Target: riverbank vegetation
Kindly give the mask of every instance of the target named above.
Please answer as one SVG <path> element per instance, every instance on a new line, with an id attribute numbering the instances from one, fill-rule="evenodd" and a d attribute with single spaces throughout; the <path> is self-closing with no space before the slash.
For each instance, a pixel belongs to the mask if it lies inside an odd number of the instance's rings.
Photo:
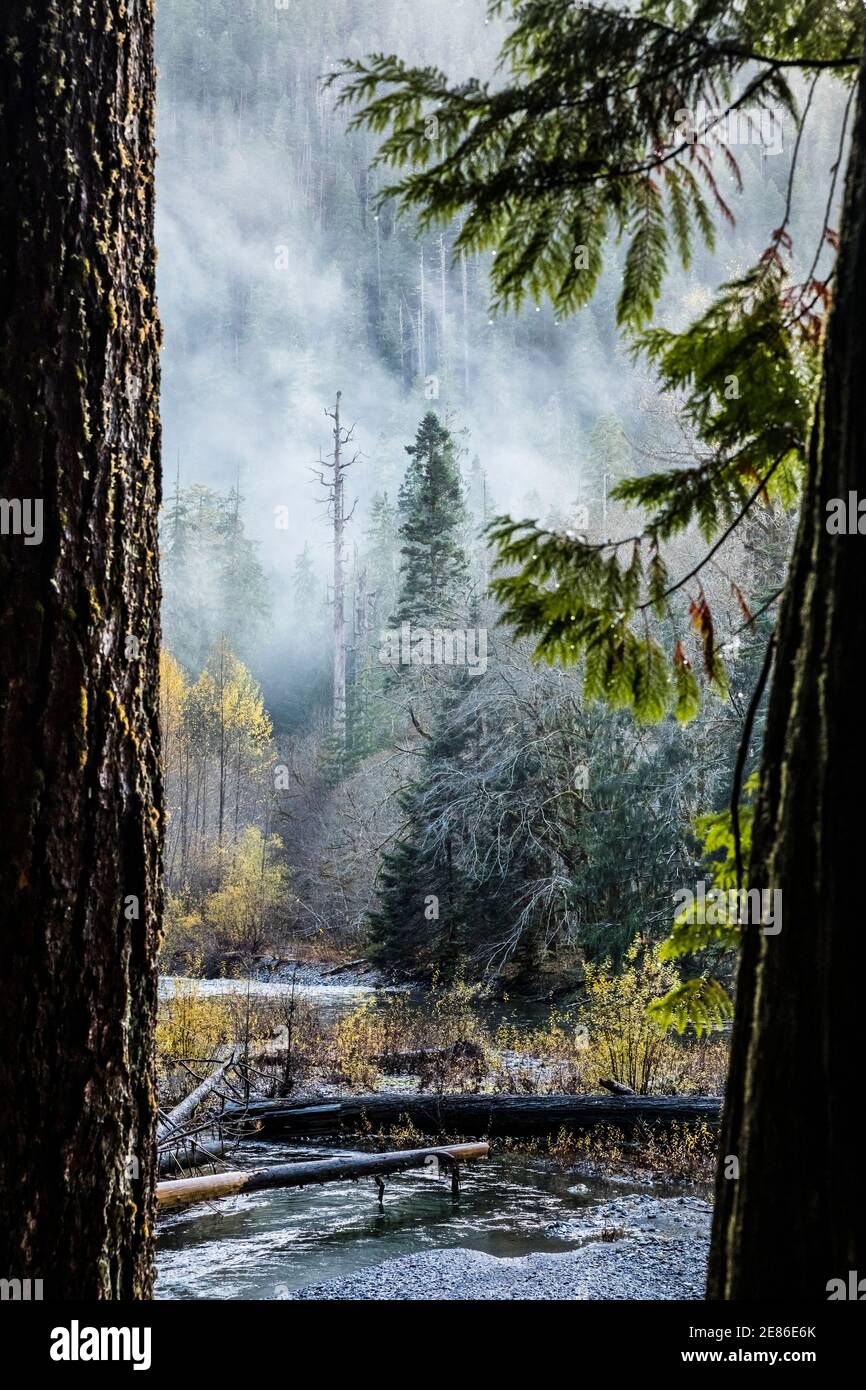
<path id="1" fill-rule="evenodd" d="M 222 1134 L 220 1119 L 225 1103 L 237 1107 L 228 1132 L 237 1132 L 238 1116 L 249 1096 L 306 1097 L 311 1105 L 328 1103 L 333 1097 L 384 1091 L 405 1094 L 408 1108 L 417 1093 L 547 1096 L 607 1094 L 605 1087 L 639 1081 L 641 1095 L 716 1095 L 722 1087 L 727 1058 L 726 1044 L 718 1038 L 691 1042 L 648 1026 L 640 979 L 633 964 L 620 976 L 593 980 L 584 1010 L 555 1011 L 531 1028 L 493 1018 L 477 987 L 436 985 L 426 998 L 395 994 L 369 1000 L 337 1016 L 290 989 L 278 996 L 262 995 L 239 982 L 237 989 L 209 996 L 197 980 L 175 981 L 171 994 L 162 1000 L 157 1038 L 160 1104 L 168 1112 L 222 1056 L 238 1055 L 233 1078 L 225 1077 L 198 1115 L 195 1130 Z M 503 1151 L 544 1156 L 557 1165 L 588 1176 L 617 1171 L 706 1185 L 715 1158 L 716 1134 L 706 1123 L 674 1120 L 662 1129 L 639 1125 L 626 1135 L 616 1125 L 600 1124 L 579 1133 L 567 1128 L 538 1139 L 500 1139 L 494 1142 Z M 426 1133 L 399 1111 L 396 1120 L 385 1128 L 363 1124 L 359 1142 L 370 1148 L 410 1148 L 457 1140 L 448 1131 Z M 195 1154 L 195 1168 L 206 1165 L 206 1150 Z"/>
<path id="2" fill-rule="evenodd" d="M 196 980 L 176 980 L 161 1001 L 157 1038 L 160 1084 L 168 1100 L 181 1064 L 200 1065 L 215 1057 L 221 1047 L 238 1047 L 256 1074 L 256 1090 L 266 1095 L 390 1089 L 398 1076 L 400 1085 L 435 1091 L 493 1091 L 517 1094 L 597 1094 L 604 1079 L 644 1095 L 718 1094 L 724 1075 L 726 1045 L 722 1038 L 683 1039 L 671 1031 L 663 1033 L 648 1020 L 645 1006 L 655 990 L 655 976 L 644 977 L 633 961 L 621 975 L 594 975 L 583 1003 L 564 1010 L 552 1010 L 532 1026 L 507 1016 L 507 1005 L 494 1008 L 477 986 L 435 984 L 426 994 L 393 993 L 372 997 L 342 1013 L 315 1003 L 288 983 L 278 995 L 257 992 L 255 985 L 240 981 L 213 995 Z"/>

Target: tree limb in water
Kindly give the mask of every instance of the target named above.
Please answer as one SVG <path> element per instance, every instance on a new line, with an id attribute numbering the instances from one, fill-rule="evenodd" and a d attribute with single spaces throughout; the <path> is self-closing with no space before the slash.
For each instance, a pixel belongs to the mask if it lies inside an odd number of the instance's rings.
<path id="1" fill-rule="evenodd" d="M 358 1179 L 365 1176 L 377 1177 L 417 1167 L 445 1164 L 455 1170 L 458 1162 L 486 1157 L 489 1151 L 487 1143 L 473 1143 L 364 1155 L 355 1154 L 341 1157 L 280 1165 L 163 1182 L 157 1185 L 157 1204 L 162 1209 L 171 1209 L 196 1202 L 244 1192 Z"/>

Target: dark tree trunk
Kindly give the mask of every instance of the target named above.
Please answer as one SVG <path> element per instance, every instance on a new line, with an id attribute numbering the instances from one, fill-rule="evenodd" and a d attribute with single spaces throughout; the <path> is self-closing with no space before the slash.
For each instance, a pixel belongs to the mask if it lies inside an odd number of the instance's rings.
<path id="1" fill-rule="evenodd" d="M 862 662 L 866 641 L 866 537 L 828 535 L 826 501 L 866 489 L 866 76 L 861 69 L 835 293 L 825 344 L 823 379 L 812 440 L 800 529 L 780 620 L 775 677 L 769 707 L 749 884 L 782 889 L 783 927 L 776 937 L 747 928 L 739 976 L 731 1064 L 723 1127 L 708 1292 L 715 1299 L 827 1298 L 827 1282 L 855 1270 L 866 1275 L 866 1222 L 859 1106 L 864 1060 L 857 1037 L 866 969 L 866 938 L 859 868 L 863 853 L 861 800 L 866 779 Z M 726 1176 L 729 1155 L 738 1159 L 740 1178 Z"/>
<path id="2" fill-rule="evenodd" d="M 87 0 L 86 4 L 5 0 L 0 18 L 0 497 L 42 500 L 44 534 L 39 545 L 11 533 L 0 537 L 0 780 L 3 805 L 0 962 L 0 1276 L 43 1279 L 45 1299 L 144 1298 L 151 1292 L 152 1272 L 154 1076 L 152 1054 L 163 810 L 157 718 L 159 619 L 157 512 L 159 499 L 158 324 L 155 302 L 152 0 Z"/>

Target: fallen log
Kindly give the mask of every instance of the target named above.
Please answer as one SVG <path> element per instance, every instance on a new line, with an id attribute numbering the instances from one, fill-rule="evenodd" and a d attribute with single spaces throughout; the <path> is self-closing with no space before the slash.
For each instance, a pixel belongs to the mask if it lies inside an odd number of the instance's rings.
<path id="1" fill-rule="evenodd" d="M 462 1161 L 486 1157 L 490 1147 L 485 1143 L 439 1146 L 377 1154 L 356 1154 L 324 1160 L 315 1160 L 160 1182 L 156 1186 L 157 1204 L 160 1209 L 172 1209 L 197 1202 L 240 1193 L 275 1188 L 297 1188 L 315 1184 L 356 1179 L 365 1176 L 380 1179 L 389 1174 L 440 1162 L 452 1170 L 452 1191 L 456 1192 L 457 1164 Z"/>
<path id="2" fill-rule="evenodd" d="M 157 1125 L 157 1141 L 169 1139 L 174 1132 L 181 1130 L 191 1117 L 198 1105 L 208 1098 L 224 1078 L 227 1071 L 238 1061 L 239 1049 L 233 1048 L 227 1058 L 219 1063 L 210 1075 L 206 1078 Z"/>
<path id="3" fill-rule="evenodd" d="M 191 1140 L 185 1140 L 158 1155 L 157 1165 L 159 1175 L 169 1177 L 184 1169 L 199 1168 L 210 1166 L 237 1147 L 237 1141 L 230 1144 L 220 1141 L 205 1144 L 205 1148 Z"/>
<path id="4" fill-rule="evenodd" d="M 481 1062 L 484 1058 L 484 1050 L 479 1044 L 466 1040 L 460 1040 L 448 1046 L 437 1048 L 430 1048 L 401 1052 L 384 1053 L 374 1056 L 373 1060 L 382 1072 L 392 1075 L 412 1073 L 438 1068 L 460 1062 Z"/>
<path id="5" fill-rule="evenodd" d="M 718 1097 L 593 1096 L 579 1095 L 444 1094 L 387 1092 L 348 1096 L 322 1103 L 287 1099 L 252 1099 L 247 1107 L 226 1106 L 224 1120 L 254 1119 L 260 1126 L 258 1137 L 348 1134 L 388 1128 L 409 1121 L 422 1133 L 469 1136 L 527 1137 L 556 1135 L 561 1129 L 575 1133 L 600 1126 L 613 1126 L 628 1134 L 641 1124 L 655 1129 L 673 1124 L 707 1123 L 712 1128 L 718 1127 L 721 1103 Z"/>
<path id="6" fill-rule="evenodd" d="M 633 1088 L 612 1078 L 600 1078 L 598 1082 L 599 1086 L 615 1095 L 632 1095 L 636 1094 Z"/>
<path id="7" fill-rule="evenodd" d="M 370 964 L 369 960 L 365 957 L 360 957 L 344 962 L 338 964 L 327 969 L 322 972 L 322 978 L 328 978 L 340 974 L 355 968 L 369 968 Z"/>

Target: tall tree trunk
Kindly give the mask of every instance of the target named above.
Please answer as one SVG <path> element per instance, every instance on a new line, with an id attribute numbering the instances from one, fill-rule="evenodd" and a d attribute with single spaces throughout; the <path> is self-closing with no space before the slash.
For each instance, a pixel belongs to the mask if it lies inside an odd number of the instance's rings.
<path id="1" fill-rule="evenodd" d="M 450 378 L 447 327 L 447 263 L 444 236 L 442 232 L 439 237 L 440 267 L 440 310 L 438 364 L 438 369 L 444 382 L 448 382 Z"/>
<path id="2" fill-rule="evenodd" d="M 418 326 L 419 368 L 419 375 L 424 382 L 427 375 L 426 333 L 426 290 L 424 252 L 422 244 L 420 251 L 419 309 Z"/>
<path id="3" fill-rule="evenodd" d="M 183 762 L 180 825 L 181 867 L 181 880 L 185 883 L 188 853 L 190 786 L 190 762 L 189 735 L 185 734 L 183 740 Z"/>
<path id="4" fill-rule="evenodd" d="M 157 529 L 159 494 L 158 352 L 153 225 L 153 0 L 90 0 L 85 6 L 44 0 L 37 4 L 8 3 L 0 11 L 0 496 L 42 500 L 42 543 L 25 544 L 22 535 L 0 536 L 0 784 L 3 796 L 0 956 L 0 1271 L 4 1277 L 42 1278 L 46 1299 L 144 1298 L 151 1292 L 154 1166 L 153 1042 L 163 809 L 158 726 L 159 599 Z"/>
<path id="5" fill-rule="evenodd" d="M 218 767 L 219 773 L 218 792 L 217 839 L 219 851 L 222 848 L 224 825 L 227 773 L 227 754 L 226 703 L 226 688 L 227 682 L 226 667 L 227 645 L 225 634 L 220 636 L 220 646 L 217 695 L 219 700 L 219 722 Z"/>
<path id="6" fill-rule="evenodd" d="M 463 363 L 464 385 L 464 399 L 468 401 L 469 397 L 469 346 L 468 323 L 468 282 L 466 253 L 461 251 L 461 277 L 463 332 Z"/>
<path id="7" fill-rule="evenodd" d="M 374 218 L 376 249 L 377 273 L 377 325 L 381 323 L 382 311 L 382 277 L 380 223 L 379 214 L 375 213 Z"/>
<path id="8" fill-rule="evenodd" d="M 709 1297 L 738 1299 L 827 1298 L 827 1282 L 855 1270 L 866 1276 L 866 1207 L 862 1201 L 863 1161 L 857 1101 L 863 1086 L 862 1053 L 856 1042 L 866 968 L 866 938 L 858 868 L 862 852 L 862 819 L 852 802 L 866 783 L 861 654 L 866 646 L 866 539 L 828 534 L 826 501 L 866 491 L 866 82 L 861 68 L 834 300 L 825 342 L 823 378 L 812 438 L 801 522 L 779 626 L 775 677 L 768 712 L 749 884 L 782 890 L 782 931 L 773 937 L 745 928 L 719 1168 L 708 1289 Z"/>
<path id="9" fill-rule="evenodd" d="M 333 496 L 333 584 L 334 588 L 333 607 L 334 658 L 333 673 L 333 726 L 335 740 L 340 751 L 344 750 L 346 741 L 346 651 L 344 539 L 345 519 L 345 488 L 341 450 L 343 442 L 340 420 L 340 405 L 341 393 L 337 392 L 334 414 Z"/>

